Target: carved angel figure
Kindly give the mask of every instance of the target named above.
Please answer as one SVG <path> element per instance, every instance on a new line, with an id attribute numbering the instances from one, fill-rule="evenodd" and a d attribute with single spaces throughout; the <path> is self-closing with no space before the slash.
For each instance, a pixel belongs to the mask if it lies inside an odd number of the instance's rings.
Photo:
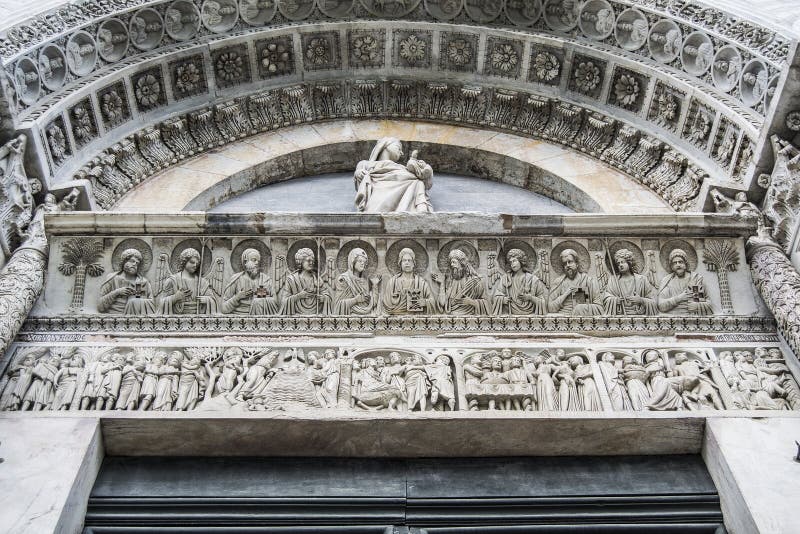
<path id="1" fill-rule="evenodd" d="M 615 273 L 609 280 L 603 298 L 605 313 L 609 315 L 658 315 L 658 310 L 656 303 L 656 291 L 649 283 L 646 277 L 636 272 L 637 267 L 634 255 L 627 249 L 622 248 L 615 252 L 613 260 L 616 266 Z"/>
<path id="2" fill-rule="evenodd" d="M 158 296 L 160 294 L 159 309 L 160 314 L 216 314 L 218 310 L 218 299 L 221 294 L 223 267 L 223 260 L 219 258 L 207 277 L 200 273 L 202 259 L 199 251 L 193 248 L 187 248 L 180 253 L 178 264 L 178 271 L 170 274 L 167 255 L 161 255 L 157 271 Z"/>
<path id="3" fill-rule="evenodd" d="M 359 162 L 354 175 L 356 190 L 355 203 L 358 211 L 371 213 L 382 212 L 433 212 L 427 192 L 432 186 L 433 169 L 423 161 L 418 159 L 415 150 L 405 166 L 398 162 L 403 155 L 402 143 L 397 138 L 382 138 L 375 146 L 368 160 Z"/>

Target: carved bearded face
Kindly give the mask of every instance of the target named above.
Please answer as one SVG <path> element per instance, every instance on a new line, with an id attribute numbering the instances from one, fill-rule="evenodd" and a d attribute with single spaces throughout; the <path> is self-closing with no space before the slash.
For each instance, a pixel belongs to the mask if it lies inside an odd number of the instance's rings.
<path id="1" fill-rule="evenodd" d="M 572 279 L 576 276 L 578 272 L 578 268 L 577 257 L 572 253 L 568 251 L 564 251 L 561 255 L 561 259 L 564 271 L 568 278 Z"/>
<path id="2" fill-rule="evenodd" d="M 139 267 L 140 259 L 132 255 L 127 258 L 123 265 L 123 271 L 127 274 L 133 276 L 137 275 Z"/>
<path id="3" fill-rule="evenodd" d="M 686 260 L 681 256 L 675 256 L 671 263 L 671 267 L 672 271 L 677 277 L 681 278 L 686 275 L 687 269 Z"/>
<path id="4" fill-rule="evenodd" d="M 243 265 L 246 272 L 252 276 L 258 274 L 260 269 L 260 262 L 261 258 L 257 251 L 252 251 L 247 254 L 244 259 Z"/>

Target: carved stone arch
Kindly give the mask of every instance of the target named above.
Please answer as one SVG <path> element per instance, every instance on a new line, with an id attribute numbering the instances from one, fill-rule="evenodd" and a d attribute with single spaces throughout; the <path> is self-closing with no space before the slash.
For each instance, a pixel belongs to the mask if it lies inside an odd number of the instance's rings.
<path id="1" fill-rule="evenodd" d="M 133 211 L 151 209 L 200 211 L 209 209 L 228 199 L 265 185 L 299 177 L 336 172 L 352 172 L 357 162 L 367 157 L 376 138 L 387 136 L 398 137 L 407 144 L 407 152 L 414 148 L 439 172 L 478 177 L 517 186 L 553 199 L 578 212 L 613 212 L 649 213 L 671 211 L 670 207 L 652 191 L 611 166 L 552 143 L 467 127 L 397 121 L 337 121 L 328 123 L 295 126 L 285 131 L 268 132 L 216 149 L 213 153 L 201 155 L 156 174 L 134 188 L 114 205 L 114 209 Z M 342 195 L 353 195 L 354 191 L 343 191 Z M 171 195 L 157 194 L 168 189 Z"/>

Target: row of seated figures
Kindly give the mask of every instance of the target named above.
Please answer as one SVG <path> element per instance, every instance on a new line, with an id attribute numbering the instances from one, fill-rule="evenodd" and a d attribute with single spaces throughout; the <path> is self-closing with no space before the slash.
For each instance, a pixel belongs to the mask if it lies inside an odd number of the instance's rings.
<path id="1" fill-rule="evenodd" d="M 322 347 L 225 346 L 187 347 L 66 346 L 24 345 L 17 347 L 0 380 L 0 410 L 19 411 L 135 410 L 140 411 L 239 410 L 260 411 L 311 410 L 422 411 L 487 410 L 545 412 L 599 411 L 762 410 L 800 410 L 800 389 L 778 347 L 703 349 L 613 349 L 596 351 L 576 348 L 514 349 L 431 349 L 420 351 L 401 349 Z"/>
<path id="2" fill-rule="evenodd" d="M 536 273 L 531 271 L 531 253 L 514 247 L 503 254 L 503 269 L 495 254 L 490 254 L 487 275 L 480 275 L 474 266 L 473 251 L 456 247 L 449 250 L 444 271 L 427 276 L 420 270 L 415 249 L 403 248 L 397 254 L 395 275 L 376 274 L 369 254 L 362 248 L 355 247 L 348 251 L 345 271 L 336 273 L 333 260 L 328 261 L 320 273 L 315 250 L 303 247 L 294 253 L 294 269 L 276 269 L 276 280 L 264 272 L 264 252 L 252 247 L 241 251 L 240 270 L 223 281 L 223 259 L 217 258 L 206 274 L 202 274 L 203 253 L 195 248 L 184 248 L 175 257 L 175 271 L 170 270 L 166 257 L 159 261 L 155 288 L 141 272 L 145 255 L 140 248 L 131 247 L 115 254 L 117 266 L 100 287 L 97 309 L 100 313 L 129 315 L 218 314 L 247 315 L 377 315 L 436 314 L 485 316 L 554 314 L 586 316 L 599 315 L 711 315 L 715 313 L 703 275 L 691 269 L 691 254 L 680 248 L 671 248 L 666 264 L 668 273 L 658 281 L 654 266 L 648 266 L 646 275 L 636 254 L 626 247 L 614 251 L 611 272 L 601 265 L 590 275 L 584 267 L 586 260 L 573 248 L 558 251 L 558 276 L 551 276 L 548 265 L 542 260 Z M 595 263 L 606 263 L 600 257 Z"/>

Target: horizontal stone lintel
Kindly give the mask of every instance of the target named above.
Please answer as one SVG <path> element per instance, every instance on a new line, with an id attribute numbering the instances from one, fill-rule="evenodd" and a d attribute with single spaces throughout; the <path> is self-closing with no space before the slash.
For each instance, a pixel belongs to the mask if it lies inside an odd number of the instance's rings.
<path id="1" fill-rule="evenodd" d="M 67 235 L 247 235 L 372 235 L 381 236 L 414 235 L 529 236 L 576 236 L 591 235 L 596 237 L 637 235 L 643 237 L 748 237 L 755 234 L 755 223 L 729 215 L 698 214 L 618 215 L 613 214 L 527 215 L 459 213 L 407 214 L 400 213 L 370 214 L 357 213 L 347 214 L 250 213 L 226 214 L 195 212 L 183 212 L 167 214 L 74 212 L 46 215 L 46 229 L 48 236 Z"/>
<path id="2" fill-rule="evenodd" d="M 785 412 L 768 413 L 760 411 L 730 414 L 676 413 L 621 414 L 571 413 L 545 414 L 522 413 L 497 415 L 490 412 L 418 413 L 305 413 L 301 412 L 207 415 L 171 413 L 67 412 L 62 414 L 4 413 L 0 419 L 31 418 L 81 417 L 99 420 L 106 454 L 116 456 L 298 456 L 331 457 L 442 457 L 696 454 L 701 451 L 706 421 L 717 418 L 800 418 L 800 414 Z"/>

